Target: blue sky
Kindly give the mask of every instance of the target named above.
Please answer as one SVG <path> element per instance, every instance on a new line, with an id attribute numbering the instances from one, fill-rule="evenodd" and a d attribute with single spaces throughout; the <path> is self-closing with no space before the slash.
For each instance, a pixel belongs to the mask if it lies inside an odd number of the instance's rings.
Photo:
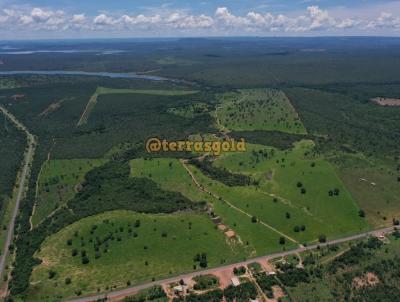
<path id="1" fill-rule="evenodd" d="M 369 0 L 348 1 L 342 0 L 244 0 L 218 1 L 202 0 L 194 1 L 172 0 L 168 1 L 152 0 L 98 0 L 94 1 L 42 0 L 31 1 L 13 0 L 0 0 L 0 39 L 103 37 L 214 36 L 242 35 L 247 36 L 317 36 L 340 35 L 371 35 L 400 36 L 400 1 L 386 0 L 373 1 Z"/>

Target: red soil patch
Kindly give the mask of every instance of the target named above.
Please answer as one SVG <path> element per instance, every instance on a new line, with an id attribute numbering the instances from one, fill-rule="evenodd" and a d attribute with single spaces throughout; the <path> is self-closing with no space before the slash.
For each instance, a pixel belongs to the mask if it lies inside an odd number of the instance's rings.
<path id="1" fill-rule="evenodd" d="M 226 226 L 222 224 L 218 224 L 218 229 L 222 231 L 226 230 L 228 228 Z"/>
<path id="2" fill-rule="evenodd" d="M 353 286 L 358 289 L 358 288 L 371 287 L 376 286 L 380 281 L 378 277 L 373 273 L 371 272 L 369 272 L 360 277 L 355 277 L 352 282 Z"/>
<path id="3" fill-rule="evenodd" d="M 371 99 L 371 101 L 379 105 L 384 106 L 400 106 L 400 99 L 388 98 L 384 98 L 379 97 Z"/>
<path id="4" fill-rule="evenodd" d="M 227 287 L 231 284 L 231 279 L 233 275 L 232 269 L 223 269 L 213 273 L 213 275 L 214 275 L 219 278 L 219 280 L 220 288 L 223 289 Z"/>
<path id="5" fill-rule="evenodd" d="M 229 230 L 224 233 L 228 238 L 233 238 L 237 235 L 236 234 L 233 230 Z"/>

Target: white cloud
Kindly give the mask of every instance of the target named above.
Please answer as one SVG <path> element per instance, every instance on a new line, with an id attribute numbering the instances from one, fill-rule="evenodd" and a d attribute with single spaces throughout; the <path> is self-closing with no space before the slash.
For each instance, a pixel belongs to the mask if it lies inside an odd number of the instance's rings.
<path id="1" fill-rule="evenodd" d="M 171 9 L 149 10 L 144 13 L 134 15 L 124 14 L 119 14 L 115 12 L 102 12 L 97 15 L 88 15 L 78 12 L 70 14 L 61 10 L 57 10 L 41 7 L 20 7 L 14 6 L 3 9 L 0 13 L 0 23 L 3 30 L 7 29 L 13 31 L 27 31 L 27 25 L 29 31 L 42 31 L 47 30 L 51 31 L 76 30 L 97 31 L 101 32 L 110 30 L 136 33 L 141 32 L 163 34 L 179 33 L 226 34 L 245 34 L 250 33 L 260 35 L 268 35 L 268 33 L 310 33 L 314 32 L 338 34 L 348 32 L 363 32 L 372 33 L 380 31 L 400 32 L 400 17 L 393 13 L 375 11 L 375 15 L 359 15 L 348 12 L 344 13 L 344 9 L 330 11 L 323 9 L 316 5 L 311 5 L 302 12 L 284 14 L 262 13 L 255 9 L 240 15 L 235 14 L 227 7 L 218 7 L 212 15 L 201 14 L 193 14 L 189 11 L 181 9 L 175 10 Z"/>
<path id="2" fill-rule="evenodd" d="M 381 13 L 376 19 L 372 21 L 367 24 L 366 28 L 370 29 L 383 28 L 392 29 L 396 29 L 394 30 L 400 29 L 400 19 L 399 17 L 395 17 L 392 13 L 382 12 Z"/>
<path id="3" fill-rule="evenodd" d="M 105 14 L 100 14 L 93 19 L 93 23 L 96 25 L 112 25 L 116 23 L 114 19 L 113 18 L 108 16 Z"/>
<path id="4" fill-rule="evenodd" d="M 243 26 L 248 25 L 249 21 L 247 18 L 242 17 L 231 14 L 227 7 L 220 7 L 216 9 L 215 16 L 217 20 L 221 22 L 224 26 L 233 27 L 239 27 Z"/>
<path id="5" fill-rule="evenodd" d="M 86 21 L 86 17 L 85 14 L 76 14 L 72 16 L 71 22 L 75 24 L 82 24 Z"/>
<path id="6" fill-rule="evenodd" d="M 34 21 L 40 22 L 48 20 L 48 19 L 54 15 L 55 14 L 51 11 L 47 11 L 43 10 L 40 8 L 34 8 L 31 13 L 31 16 Z"/>
<path id="7" fill-rule="evenodd" d="M 124 15 L 120 18 L 119 22 L 127 25 L 146 24 L 155 24 L 160 22 L 162 20 L 161 19 L 160 15 L 148 16 L 146 16 L 142 14 L 139 15 L 135 16 L 132 16 Z"/>

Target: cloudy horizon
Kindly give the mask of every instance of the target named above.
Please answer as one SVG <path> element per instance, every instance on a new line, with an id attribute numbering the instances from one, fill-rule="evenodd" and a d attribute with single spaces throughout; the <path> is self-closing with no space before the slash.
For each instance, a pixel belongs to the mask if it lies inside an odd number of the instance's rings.
<path id="1" fill-rule="evenodd" d="M 154 0 L 132 2 L 124 0 L 113 3 L 101 0 L 97 1 L 97 5 L 72 1 L 60 1 L 54 2 L 43 0 L 36 1 L 0 0 L 0 40 L 14 39 L 111 38 L 171 37 L 216 36 L 400 36 L 400 1 L 355 1 L 350 5 L 341 0 L 257 1 L 176 1 L 169 2 Z"/>

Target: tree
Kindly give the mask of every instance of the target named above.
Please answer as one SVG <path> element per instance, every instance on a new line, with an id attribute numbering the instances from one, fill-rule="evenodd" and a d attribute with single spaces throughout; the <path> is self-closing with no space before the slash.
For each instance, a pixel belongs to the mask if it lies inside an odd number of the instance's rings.
<path id="1" fill-rule="evenodd" d="M 365 217 L 365 213 L 364 210 L 360 209 L 358 212 L 359 217 L 364 218 Z"/>
<path id="2" fill-rule="evenodd" d="M 300 182 L 297 182 L 297 187 L 300 188 L 304 185 Z"/>
<path id="3" fill-rule="evenodd" d="M 321 243 L 325 243 L 326 241 L 326 235 L 322 234 L 319 236 L 319 242 Z"/>
<path id="4" fill-rule="evenodd" d="M 284 245 L 285 243 L 285 238 L 284 237 L 280 237 L 279 242 L 279 244 Z"/>
<path id="5" fill-rule="evenodd" d="M 82 264 L 88 264 L 90 262 L 88 257 L 86 255 L 82 257 Z"/>
<path id="6" fill-rule="evenodd" d="M 199 263 L 200 267 L 205 268 L 208 266 L 207 255 L 206 253 L 202 253 L 200 258 L 200 262 Z"/>
<path id="7" fill-rule="evenodd" d="M 67 277 L 65 280 L 65 284 L 67 285 L 71 284 L 72 281 L 70 277 Z"/>
<path id="8" fill-rule="evenodd" d="M 300 231 L 300 227 L 296 225 L 293 229 L 295 231 L 293 232 L 297 232 L 296 233 Z"/>
<path id="9" fill-rule="evenodd" d="M 304 188 L 301 189 L 301 194 L 306 194 L 306 189 Z"/>
<path id="10" fill-rule="evenodd" d="M 136 220 L 134 224 L 134 227 L 138 228 L 139 226 L 140 228 L 140 223 L 141 225 L 140 220 Z"/>
<path id="11" fill-rule="evenodd" d="M 56 275 L 56 272 L 54 270 L 50 270 L 48 273 L 48 275 L 49 279 L 53 279 Z"/>
<path id="12" fill-rule="evenodd" d="M 257 221 L 257 220 L 256 216 L 252 216 L 251 221 L 252 223 L 256 223 Z"/>
<path id="13" fill-rule="evenodd" d="M 290 219 L 291 216 L 289 212 L 286 212 L 286 218 L 289 219 Z"/>

